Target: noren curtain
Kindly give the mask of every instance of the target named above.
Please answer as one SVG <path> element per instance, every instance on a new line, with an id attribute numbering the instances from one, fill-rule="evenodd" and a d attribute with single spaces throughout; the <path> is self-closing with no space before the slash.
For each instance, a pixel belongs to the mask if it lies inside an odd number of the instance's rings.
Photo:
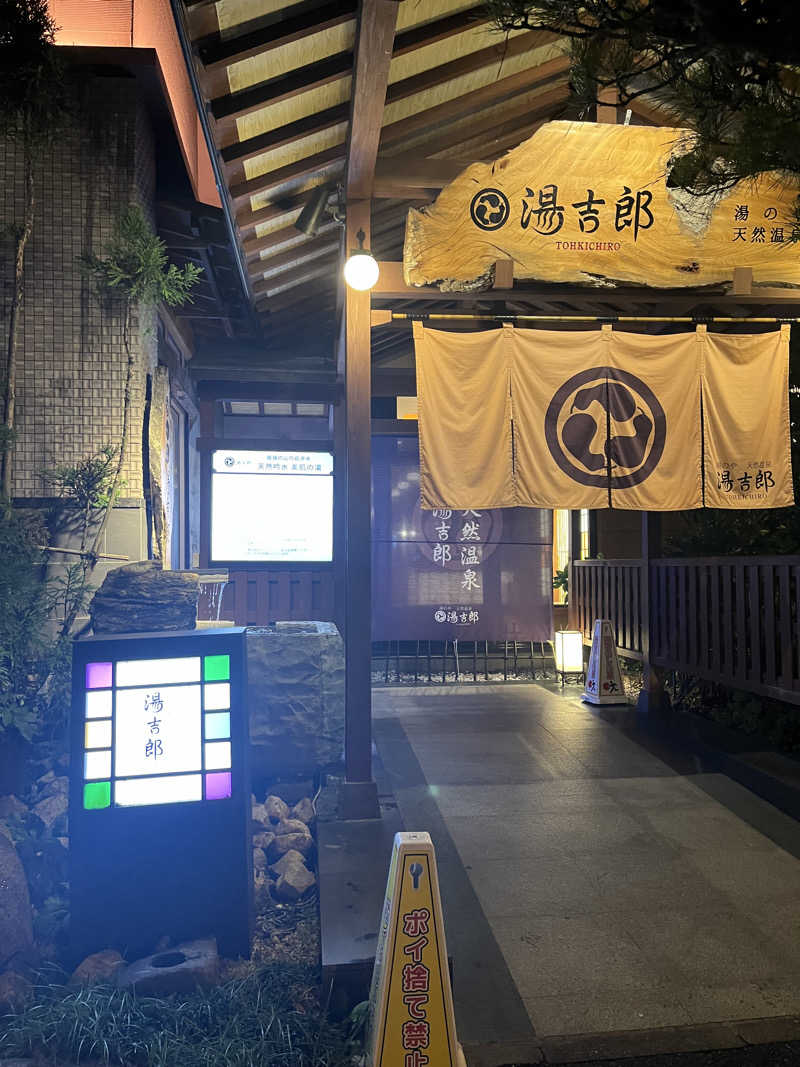
<path id="1" fill-rule="evenodd" d="M 460 334 L 429 330 L 416 322 L 414 331 L 417 362 L 422 507 L 472 507 L 615 508 L 664 511 L 703 507 L 781 507 L 793 503 L 788 403 L 788 328 L 762 335 L 709 334 L 703 325 L 691 333 L 655 336 L 614 331 L 610 326 L 586 331 L 518 330 L 509 325 L 493 331 Z"/>

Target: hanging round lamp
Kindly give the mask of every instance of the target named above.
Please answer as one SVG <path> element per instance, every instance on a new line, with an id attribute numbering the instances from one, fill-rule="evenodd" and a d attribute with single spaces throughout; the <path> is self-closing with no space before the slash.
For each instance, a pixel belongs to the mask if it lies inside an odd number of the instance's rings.
<path id="1" fill-rule="evenodd" d="M 347 284 L 350 288 L 361 291 L 370 290 L 378 280 L 379 272 L 378 264 L 369 250 L 364 248 L 365 233 L 361 228 L 356 235 L 360 247 L 352 250 L 344 266 L 344 277 Z"/>

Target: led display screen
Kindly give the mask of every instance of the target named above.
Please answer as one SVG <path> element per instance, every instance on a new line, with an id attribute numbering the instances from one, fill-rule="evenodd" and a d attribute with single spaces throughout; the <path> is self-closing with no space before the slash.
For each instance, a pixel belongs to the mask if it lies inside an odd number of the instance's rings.
<path id="1" fill-rule="evenodd" d="M 274 452 L 218 450 L 212 454 L 211 497 L 211 557 L 216 562 L 330 562 L 332 558 L 333 512 L 333 458 L 330 452 Z"/>
<path id="2" fill-rule="evenodd" d="M 230 706 L 230 657 L 226 655 L 200 655 L 157 659 L 97 661 L 86 663 L 84 689 L 83 767 L 84 771 L 83 808 L 92 810 L 109 808 L 230 798 L 232 766 Z"/>

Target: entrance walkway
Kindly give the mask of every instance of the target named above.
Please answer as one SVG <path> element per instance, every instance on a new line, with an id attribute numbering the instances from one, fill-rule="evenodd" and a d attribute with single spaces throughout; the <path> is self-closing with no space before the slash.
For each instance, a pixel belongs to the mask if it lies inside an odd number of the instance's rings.
<path id="1" fill-rule="evenodd" d="M 448 948 L 453 960 L 457 1028 L 471 1064 L 575 1060 L 597 1056 L 734 1046 L 799 1036 L 800 990 L 800 837 L 797 823 L 725 776 L 703 773 L 694 758 L 666 748 L 636 730 L 634 710 L 593 709 L 578 700 L 575 687 L 562 692 L 536 684 L 374 690 L 374 733 L 385 777 L 381 787 L 394 793 L 407 830 L 429 830 L 437 848 Z"/>

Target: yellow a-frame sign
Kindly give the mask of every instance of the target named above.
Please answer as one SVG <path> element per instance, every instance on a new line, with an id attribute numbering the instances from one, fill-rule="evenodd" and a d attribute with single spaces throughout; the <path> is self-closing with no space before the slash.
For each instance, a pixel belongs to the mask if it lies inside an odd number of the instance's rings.
<path id="1" fill-rule="evenodd" d="M 455 1029 L 453 1005 L 441 904 L 434 848 L 429 834 L 421 832 L 402 832 L 395 836 L 383 909 L 370 997 L 370 1028 L 367 1046 L 369 1067 L 455 1067 L 460 1061 Z"/>

